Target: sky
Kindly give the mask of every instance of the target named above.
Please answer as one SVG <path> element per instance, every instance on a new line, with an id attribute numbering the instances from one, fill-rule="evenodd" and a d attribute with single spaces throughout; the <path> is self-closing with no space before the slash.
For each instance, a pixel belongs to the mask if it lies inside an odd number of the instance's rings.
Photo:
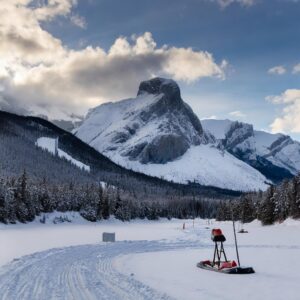
<path id="1" fill-rule="evenodd" d="M 300 1 L 290 0 L 120 0 L 0 0 L 0 109 L 16 112 L 21 114 L 44 115 L 52 119 L 73 119 L 84 115 L 92 108 L 103 103 L 135 96 L 140 82 L 155 76 L 161 76 L 176 80 L 181 88 L 183 98 L 200 118 L 232 119 L 253 124 L 255 128 L 273 132 L 282 132 L 300 140 Z"/>

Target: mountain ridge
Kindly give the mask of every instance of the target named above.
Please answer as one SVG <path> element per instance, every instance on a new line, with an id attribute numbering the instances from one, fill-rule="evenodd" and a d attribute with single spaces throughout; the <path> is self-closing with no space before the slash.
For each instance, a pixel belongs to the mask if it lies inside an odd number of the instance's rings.
<path id="1" fill-rule="evenodd" d="M 178 84 L 172 80 L 160 78 L 154 78 L 141 83 L 137 93 L 137 97 L 101 105 L 90 111 L 85 120 L 74 134 L 117 163 L 125 167 L 143 172 L 149 175 L 161 177 L 170 181 L 183 183 L 194 182 L 201 184 L 239 190 L 245 190 L 266 189 L 270 182 L 261 172 L 229 151 L 225 147 L 221 147 L 216 137 L 207 130 L 203 129 L 201 122 L 189 106 L 182 99 Z"/>
<path id="2" fill-rule="evenodd" d="M 213 187 L 206 187 L 198 185 L 182 185 L 168 182 L 156 177 L 151 177 L 144 174 L 128 170 L 118 165 L 70 133 L 58 127 L 47 120 L 37 117 L 22 116 L 11 113 L 0 111 L 0 178 L 19 178 L 25 169 L 30 180 L 39 181 L 47 180 L 49 184 L 56 184 L 61 182 L 73 184 L 99 184 L 99 182 L 105 182 L 110 185 L 116 186 L 122 190 L 122 196 L 129 199 L 138 197 L 145 200 L 160 201 L 167 197 L 191 198 L 196 194 L 202 197 L 211 199 L 238 196 L 240 193 Z M 63 159 L 39 148 L 36 143 L 41 137 L 54 138 L 59 138 L 59 148 L 73 158 L 91 167 L 91 171 L 87 172 L 82 170 L 65 159 Z"/>
<path id="3" fill-rule="evenodd" d="M 300 167 L 300 143 L 291 139 L 291 137 L 280 133 L 274 134 L 254 129 L 253 125 L 238 121 L 222 120 L 202 120 L 203 127 L 217 137 L 217 142 L 220 148 L 226 149 L 229 152 L 238 158 L 246 162 L 257 169 L 268 178 L 275 182 L 279 182 L 286 178 L 291 178 L 299 173 Z"/>
<path id="4" fill-rule="evenodd" d="M 180 91 L 178 85 L 173 81 L 160 78 L 156 78 L 149 81 L 145 81 L 141 83 L 136 98 L 126 99 L 119 102 L 111 102 L 103 104 L 90 111 L 86 118 L 89 128 L 85 132 L 85 125 L 81 125 L 75 132 L 76 136 L 83 137 L 84 141 L 104 153 L 108 151 L 118 149 L 122 154 L 132 160 L 137 160 L 143 164 L 152 163 L 167 163 L 183 155 L 188 149 L 192 145 L 206 144 L 211 141 L 211 136 L 207 135 L 203 130 L 200 121 L 189 106 L 181 100 Z M 101 124 L 96 120 L 103 119 Z M 119 123 L 119 126 L 114 126 L 114 123 Z M 159 134 L 151 134 L 155 132 L 159 132 Z M 93 115 L 97 115 L 96 119 Z"/>

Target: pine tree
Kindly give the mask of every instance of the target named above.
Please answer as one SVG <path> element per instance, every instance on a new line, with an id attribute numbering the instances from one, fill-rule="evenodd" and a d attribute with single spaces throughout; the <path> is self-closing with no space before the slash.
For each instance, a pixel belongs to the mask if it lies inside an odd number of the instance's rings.
<path id="1" fill-rule="evenodd" d="M 122 205 L 122 201 L 120 196 L 120 192 L 118 188 L 117 192 L 115 204 L 113 212 L 114 216 L 115 215 L 117 211 Z"/>
<path id="2" fill-rule="evenodd" d="M 220 201 L 218 205 L 217 211 L 216 218 L 218 221 L 222 221 L 231 220 L 232 218 L 232 209 L 234 209 L 230 206 L 233 205 L 227 201 Z"/>
<path id="3" fill-rule="evenodd" d="M 124 222 L 125 221 L 129 221 L 131 219 L 131 215 L 129 206 L 127 201 L 123 200 L 124 201 L 120 200 L 118 207 L 115 212 L 115 217 L 120 220 Z"/>
<path id="4" fill-rule="evenodd" d="M 277 187 L 276 188 L 276 192 L 274 195 L 274 201 L 275 205 L 274 212 L 274 216 L 275 220 L 281 222 L 285 220 L 288 217 L 289 213 L 289 200 L 288 195 L 289 183 L 286 179 L 285 181 Z"/>
<path id="5" fill-rule="evenodd" d="M 7 215 L 7 221 L 13 224 L 15 224 L 17 220 L 17 211 L 16 213 L 17 207 L 17 202 L 15 197 L 15 193 L 14 186 L 9 186 L 7 189 L 5 196 L 5 208 Z"/>
<path id="6" fill-rule="evenodd" d="M 43 178 L 42 184 L 39 186 L 38 193 L 38 200 L 41 205 L 43 213 L 44 212 L 52 212 L 53 210 L 53 204 L 50 198 L 46 178 Z M 58 198 L 58 195 L 57 196 Z"/>
<path id="7" fill-rule="evenodd" d="M 99 184 L 98 191 L 98 197 L 99 199 L 97 207 L 97 217 L 98 219 L 102 219 L 103 217 L 103 205 L 104 207 L 103 198 L 103 191 L 102 186 L 103 185 Z"/>
<path id="8" fill-rule="evenodd" d="M 295 181 L 296 187 L 295 186 L 296 192 L 296 202 L 294 216 L 296 218 L 300 218 L 300 173 L 299 175 L 295 177 Z"/>
<path id="9" fill-rule="evenodd" d="M 92 222 L 96 222 L 98 219 L 97 212 L 98 204 L 98 195 L 96 195 L 92 192 L 94 192 L 94 187 L 93 185 L 89 186 L 87 183 L 85 190 L 85 192 L 84 199 L 85 197 L 85 202 L 82 207 L 80 211 L 81 216 L 86 219 Z"/>
<path id="10" fill-rule="evenodd" d="M 152 204 L 150 208 L 149 206 L 148 214 L 147 216 L 148 220 L 158 220 L 158 210 L 157 206 L 159 205 L 156 204 Z"/>
<path id="11" fill-rule="evenodd" d="M 271 186 L 266 193 L 265 199 L 260 203 L 259 208 L 258 214 L 259 220 L 261 220 L 264 226 L 265 225 L 270 225 L 274 223 L 275 219 L 275 208 L 274 193 L 275 189 L 274 186 Z"/>
<path id="12" fill-rule="evenodd" d="M 243 197 L 242 196 L 241 201 L 239 207 L 239 212 L 240 210 L 239 217 L 240 221 L 243 223 L 248 223 L 252 222 L 255 218 L 255 210 L 253 202 L 250 197 L 250 195 L 247 195 Z"/>
<path id="13" fill-rule="evenodd" d="M 104 220 L 109 219 L 110 215 L 110 208 L 109 197 L 107 192 L 105 192 L 104 194 L 103 192 L 102 200 L 103 198 L 102 203 L 103 206 L 102 211 L 102 216 Z"/>
<path id="14" fill-rule="evenodd" d="M 21 177 L 19 178 L 17 187 L 15 195 L 16 202 L 17 202 L 16 212 L 17 218 L 20 222 L 24 222 L 31 221 L 33 220 L 35 216 L 35 212 L 31 202 L 31 198 L 27 188 L 27 174 L 25 169 Z"/>
<path id="15" fill-rule="evenodd" d="M 299 176 L 298 176 L 296 177 L 295 177 L 291 180 L 290 185 L 288 191 L 289 209 L 289 216 L 293 217 L 294 218 L 299 218 L 300 216 L 299 197 L 300 197 L 299 184 Z"/>
<path id="16" fill-rule="evenodd" d="M 6 223 L 7 221 L 7 213 L 5 199 L 6 192 L 6 188 L 5 188 L 3 180 L 0 180 L 0 223 Z"/>

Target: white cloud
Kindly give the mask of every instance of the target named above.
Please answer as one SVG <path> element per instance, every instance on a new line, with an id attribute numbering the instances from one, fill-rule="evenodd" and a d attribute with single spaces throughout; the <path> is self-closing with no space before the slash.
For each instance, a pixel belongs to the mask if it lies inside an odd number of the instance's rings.
<path id="1" fill-rule="evenodd" d="M 245 118 L 246 116 L 247 115 L 240 111 L 233 111 L 228 114 L 231 116 L 237 118 Z"/>
<path id="2" fill-rule="evenodd" d="M 282 112 L 281 116 L 275 119 L 270 126 L 272 132 L 287 132 L 300 133 L 300 89 L 288 89 L 280 95 L 276 96 L 270 96 L 266 97 L 266 100 L 271 102 L 271 103 L 279 105 L 280 104 L 284 106 Z"/>
<path id="3" fill-rule="evenodd" d="M 66 16 L 67 15 L 71 12 L 72 7 L 77 4 L 77 0 L 48 0 L 46 5 L 42 4 L 34 9 L 33 10 L 34 15 L 36 16 L 37 20 L 45 21 L 46 20 L 50 20 L 60 15 Z M 29 3 L 33 1 L 30 0 L 26 0 L 28 1 L 22 0 L 14 0 L 12 1 L 19 2 L 25 2 Z"/>
<path id="4" fill-rule="evenodd" d="M 300 63 L 296 65 L 293 67 L 293 73 L 295 74 L 300 73 Z"/>
<path id="5" fill-rule="evenodd" d="M 248 7 L 253 5 L 258 1 L 256 0 L 211 0 L 209 1 L 216 2 L 223 8 L 224 8 L 232 4 L 236 3 L 241 5 L 244 6 Z"/>
<path id="6" fill-rule="evenodd" d="M 83 19 L 83 17 L 76 14 L 72 15 L 70 17 L 71 22 L 75 25 L 83 29 L 86 29 L 87 27 L 87 23 L 85 19 L 84 17 Z"/>
<path id="7" fill-rule="evenodd" d="M 35 14 L 35 10 L 27 8 L 27 6 L 31 1 L 22 0 L 11 0 L 13 1 L 1 2 L 0 5 L 0 58 L 2 68 L 10 68 L 10 66 L 18 64 L 21 69 L 23 64 L 34 64 L 42 62 L 48 63 L 54 61 L 57 56 L 61 56 L 64 52 L 61 41 L 55 38 L 41 28 L 38 20 Z M 23 5 L 20 3 L 26 3 Z"/>
<path id="8" fill-rule="evenodd" d="M 284 66 L 280 65 L 279 66 L 275 66 L 269 69 L 268 72 L 269 74 L 278 75 L 282 75 L 286 73 L 286 68 Z"/>
<path id="9" fill-rule="evenodd" d="M 131 38 L 119 37 L 107 52 L 103 48 L 89 46 L 82 50 L 76 50 L 68 49 L 63 43 L 41 27 L 40 22 L 51 19 L 58 15 L 69 15 L 76 0 L 52 0 L 45 6 L 34 7 L 28 6 L 33 1 L 27 0 L 13 0 L 10 2 L 0 3 L 0 36 L 0 107 L 32 111 L 41 114 L 47 114 L 53 117 L 62 118 L 72 113 L 83 114 L 91 107 L 111 99 L 128 97 L 136 93 L 139 82 L 156 75 L 169 77 L 191 83 L 204 77 L 214 77 L 223 79 L 225 77 L 224 70 L 227 64 L 225 60 L 218 65 L 210 53 L 202 51 L 196 51 L 190 48 L 180 48 L 165 46 L 159 48 L 149 32 Z"/>
<path id="10" fill-rule="evenodd" d="M 166 73 L 171 75 L 177 80 L 182 80 L 187 82 L 191 82 L 203 77 L 209 77 L 206 75 L 215 76 L 224 79 L 224 74 L 223 70 L 227 67 L 227 63 L 224 59 L 220 65 L 215 64 L 213 56 L 210 53 L 201 51 L 197 52 L 194 51 L 190 48 L 176 48 L 172 48 L 164 50 L 168 57 L 165 62 L 164 68 Z"/>
<path id="11" fill-rule="evenodd" d="M 215 115 L 212 115 L 207 117 L 203 117 L 199 120 L 216 120 L 219 118 Z"/>

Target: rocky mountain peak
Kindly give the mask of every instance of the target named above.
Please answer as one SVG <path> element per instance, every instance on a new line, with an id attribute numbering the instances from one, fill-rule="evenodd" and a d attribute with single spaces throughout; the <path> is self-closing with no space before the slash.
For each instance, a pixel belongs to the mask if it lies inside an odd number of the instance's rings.
<path id="1" fill-rule="evenodd" d="M 175 81 L 158 77 L 140 83 L 137 97 L 99 106 L 90 113 L 82 126 L 78 129 L 76 134 L 81 137 L 91 145 L 106 155 L 118 155 L 143 164 L 153 163 L 160 164 L 166 163 L 174 160 L 182 156 L 190 147 L 202 144 L 207 144 L 215 139 L 211 136 L 203 131 L 200 121 L 186 102 L 182 100 L 179 86 Z"/>
<path id="2" fill-rule="evenodd" d="M 157 77 L 152 79 L 144 81 L 140 83 L 138 92 L 137 97 L 142 97 L 146 95 L 161 96 L 158 101 L 154 102 L 149 108 L 147 112 L 148 113 L 144 112 L 144 117 L 148 120 L 154 116 L 161 118 L 166 115 L 169 120 L 169 125 L 174 125 L 174 121 L 176 124 L 180 118 L 184 118 L 186 123 L 191 124 L 196 133 L 193 139 L 192 143 L 196 144 L 200 143 L 201 137 L 203 134 L 203 130 L 200 121 L 189 106 L 189 105 L 182 100 L 181 95 L 180 89 L 178 85 L 174 80 Z M 186 134 L 179 133 L 179 135 L 184 135 Z"/>
<path id="3" fill-rule="evenodd" d="M 181 95 L 180 89 L 178 85 L 174 80 L 157 77 L 143 82 L 141 82 L 139 88 L 137 96 L 141 96 L 146 94 L 155 95 L 162 95 L 159 107 L 163 106 L 166 109 L 177 109 L 184 105 Z"/>
<path id="4" fill-rule="evenodd" d="M 154 94 L 166 94 L 164 95 L 170 98 L 181 98 L 180 89 L 177 83 L 174 81 L 170 79 L 160 78 L 161 77 L 157 77 L 149 80 L 143 81 L 142 81 L 139 86 L 138 95 L 145 94 L 143 93 Z"/>

